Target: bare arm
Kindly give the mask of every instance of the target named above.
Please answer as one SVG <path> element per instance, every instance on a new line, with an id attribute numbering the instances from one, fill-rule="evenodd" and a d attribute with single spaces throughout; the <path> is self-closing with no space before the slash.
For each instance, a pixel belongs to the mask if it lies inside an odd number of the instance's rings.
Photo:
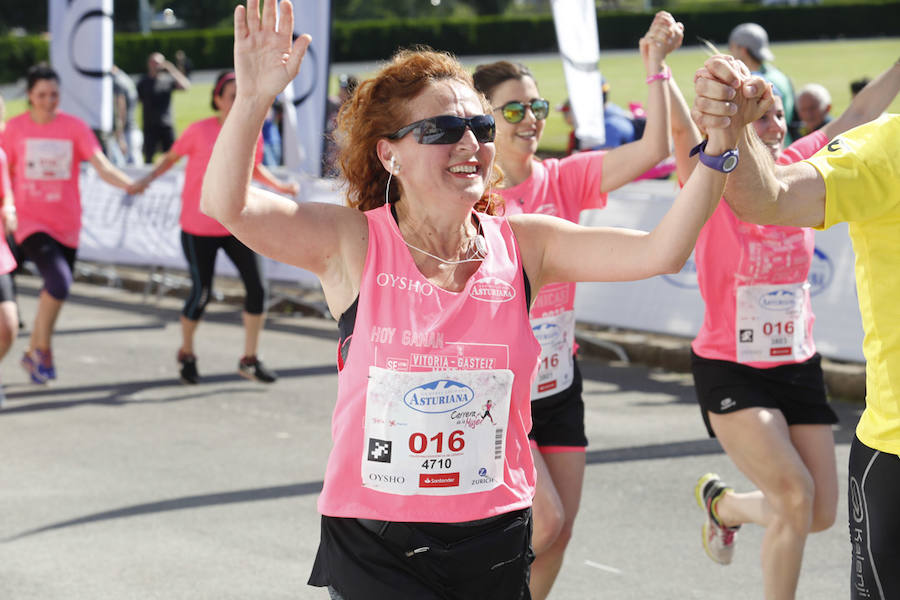
<path id="1" fill-rule="evenodd" d="M 203 182 L 201 210 L 224 225 L 245 244 L 264 255 L 311 271 L 319 276 L 332 314 L 338 317 L 356 297 L 367 245 L 367 226 L 364 214 L 346 207 L 316 203 L 298 203 L 278 195 L 249 187 L 259 133 L 266 113 L 273 100 L 296 75 L 310 40 L 309 36 L 301 36 L 292 44 L 293 15 L 291 3 L 281 2 L 279 26 L 276 31 L 275 3 L 266 1 L 261 20 L 259 13 L 259 0 L 248 0 L 246 8 L 239 5 L 235 11 L 235 66 L 237 85 L 237 96 L 215 144 Z"/>
<path id="2" fill-rule="evenodd" d="M 156 179 L 166 172 L 179 161 L 182 156 L 170 149 L 156 164 L 152 170 L 140 180 L 137 184 L 143 190 L 148 186 Z"/>
<path id="3" fill-rule="evenodd" d="M 695 170 L 667 213 L 653 231 L 649 232 L 619 228 L 588 228 L 556 218 L 539 215 L 518 215 L 508 218 L 519 240 L 527 273 L 536 290 L 546 284 L 561 281 L 626 281 L 642 279 L 660 274 L 678 272 L 690 255 L 699 232 L 721 197 L 726 177 L 723 173 L 701 166 Z M 720 154 L 727 148 L 716 148 L 709 152 Z M 577 261 L 572 257 L 583 257 Z"/>
<path id="4" fill-rule="evenodd" d="M 689 152 L 703 140 L 699 129 L 691 118 L 690 108 L 685 99 L 674 77 L 669 80 L 671 104 L 671 120 L 677 176 L 680 182 L 686 182 L 698 162 L 697 156 L 691 157 Z"/>
<path id="5" fill-rule="evenodd" d="M 890 104 L 900 91 L 900 59 L 885 71 L 863 88 L 853 99 L 848 107 L 839 117 L 823 126 L 822 131 L 830 140 L 848 130 L 877 118 Z"/>
<path id="6" fill-rule="evenodd" d="M 101 179 L 108 184 L 123 190 L 130 194 L 138 193 L 143 189 L 140 185 L 135 183 L 131 178 L 113 165 L 99 149 L 90 157 L 89 161 L 96 170 Z"/>
<path id="7" fill-rule="evenodd" d="M 772 100 L 771 86 L 759 77 L 751 77 L 742 63 L 728 56 L 717 55 L 708 59 L 695 77 L 695 89 L 697 95 L 692 113 L 694 120 L 711 134 L 721 127 L 733 127 L 743 124 L 738 140 L 740 159 L 737 169 L 730 174 L 725 191 L 725 199 L 741 220 L 755 223 L 800 226 L 820 226 L 825 220 L 825 185 L 815 168 L 803 161 L 783 168 L 775 165 L 768 150 L 760 142 L 752 126 L 752 121 L 764 114 Z M 738 103 L 751 109 L 742 112 L 737 109 Z"/>
<path id="8" fill-rule="evenodd" d="M 526 271 L 537 289 L 546 284 L 559 281 L 624 281 L 641 279 L 659 274 L 678 272 L 689 257 L 701 229 L 719 202 L 726 180 L 726 174 L 701 165 L 696 168 L 658 225 L 650 232 L 613 228 L 588 228 L 543 215 L 517 215 L 509 219 L 519 239 Z M 706 152 L 711 155 L 720 155 L 735 146 L 740 127 L 736 119 L 734 124 L 711 131 Z"/>
<path id="9" fill-rule="evenodd" d="M 606 193 L 632 181 L 669 155 L 671 141 L 669 127 L 669 91 L 665 79 L 658 79 L 648 84 L 647 120 L 643 136 L 638 140 L 609 150 L 603 160 L 602 192 Z M 665 57 L 682 43 L 683 25 L 675 22 L 673 16 L 661 10 L 655 17 L 650 29 L 639 43 L 647 77 L 666 71 Z"/>
<path id="10" fill-rule="evenodd" d="M 189 79 L 172 63 L 166 59 L 162 61 L 162 66 L 173 78 L 177 88 L 186 91 L 192 87 Z"/>
<path id="11" fill-rule="evenodd" d="M 254 165 L 253 179 L 261 182 L 282 194 L 290 196 L 295 196 L 299 190 L 299 185 L 294 181 L 283 181 L 278 178 L 267 168 L 261 164 Z"/>

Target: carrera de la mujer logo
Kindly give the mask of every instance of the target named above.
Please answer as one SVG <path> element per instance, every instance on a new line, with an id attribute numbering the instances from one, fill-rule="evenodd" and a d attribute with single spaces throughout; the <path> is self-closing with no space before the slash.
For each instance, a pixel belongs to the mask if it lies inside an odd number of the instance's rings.
<path id="1" fill-rule="evenodd" d="M 516 294 L 515 288 L 507 282 L 495 277 L 488 277 L 477 280 L 473 285 L 470 291 L 470 296 L 477 300 L 492 302 L 506 302 L 515 298 Z"/>
<path id="2" fill-rule="evenodd" d="M 778 289 L 764 294 L 759 300 L 759 304 L 762 308 L 770 310 L 781 310 L 793 307 L 795 303 L 795 294 L 793 290 L 787 289 Z"/>
<path id="3" fill-rule="evenodd" d="M 462 383 L 446 379 L 439 379 L 416 387 L 408 391 L 404 396 L 403 401 L 409 407 L 419 412 L 435 414 L 447 412 L 458 409 L 472 402 L 475 396 L 474 391 L 468 386 Z"/>

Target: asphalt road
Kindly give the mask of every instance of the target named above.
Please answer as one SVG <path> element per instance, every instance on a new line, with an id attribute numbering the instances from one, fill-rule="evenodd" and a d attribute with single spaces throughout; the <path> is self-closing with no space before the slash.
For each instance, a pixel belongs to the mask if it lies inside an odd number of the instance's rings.
<path id="1" fill-rule="evenodd" d="M 242 346 L 239 307 L 215 303 L 198 333 L 199 368 L 204 383 L 190 387 L 178 384 L 175 367 L 180 301 L 170 297 L 144 304 L 139 293 L 78 283 L 61 316 L 54 348 L 60 379 L 48 386 L 31 385 L 17 363 L 27 340 L 19 338 L 0 370 L 8 401 L 0 414 L 0 600 L 248 599 L 327 598 L 326 592 L 305 585 L 319 537 L 315 503 L 330 445 L 330 418 L 336 390 L 334 322 L 284 314 L 271 317 L 262 341 L 262 355 L 282 376 L 275 385 L 265 386 L 242 380 L 235 370 Z M 573 540 L 552 598 L 679 599 L 708 598 L 757 599 L 762 597 L 759 563 L 760 529 L 748 525 L 740 532 L 735 562 L 726 568 L 713 564 L 703 553 L 700 536 L 702 514 L 692 498 L 696 476 L 714 469 L 739 490 L 749 486 L 702 427 L 688 375 L 588 360 L 583 363 L 587 426 L 590 442 L 583 502 Z M 838 405 L 843 424 L 835 430 L 842 494 L 836 526 L 809 539 L 798 595 L 801 599 L 847 598 L 849 584 L 845 484 L 848 443 L 859 412 L 856 406 Z M 27 324 L 33 318 L 38 280 L 20 277 L 20 307 Z"/>

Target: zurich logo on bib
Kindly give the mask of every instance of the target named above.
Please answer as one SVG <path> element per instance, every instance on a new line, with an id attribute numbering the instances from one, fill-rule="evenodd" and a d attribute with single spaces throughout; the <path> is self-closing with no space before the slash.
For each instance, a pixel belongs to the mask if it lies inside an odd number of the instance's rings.
<path id="1" fill-rule="evenodd" d="M 408 391 L 404 396 L 403 401 L 410 408 L 419 412 L 435 414 L 447 412 L 458 409 L 470 403 L 474 399 L 475 394 L 472 388 L 462 383 L 446 379 L 440 379 L 416 387 Z"/>

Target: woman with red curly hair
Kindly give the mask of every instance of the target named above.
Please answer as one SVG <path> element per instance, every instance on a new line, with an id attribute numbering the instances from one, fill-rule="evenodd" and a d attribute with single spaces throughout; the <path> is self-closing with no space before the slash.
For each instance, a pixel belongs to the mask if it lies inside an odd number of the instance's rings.
<path id="1" fill-rule="evenodd" d="M 587 228 L 542 214 L 502 217 L 491 187 L 496 179 L 493 116 L 465 70 L 449 55 L 428 51 L 401 51 L 370 80 L 362 82 L 339 116 L 340 165 L 348 184 L 348 206 L 295 202 L 249 187 L 254 145 L 269 104 L 297 73 L 310 38 L 304 35 L 292 42 L 293 15 L 290 3 L 281 3 L 277 28 L 274 3 L 267 2 L 260 18 L 258 0 L 250 0 L 234 12 L 237 98 L 217 140 L 204 182 L 201 207 L 255 251 L 317 273 L 340 332 L 338 398 L 332 421 L 333 445 L 318 506 L 322 514 L 320 546 L 309 584 L 328 587 L 332 598 L 376 600 L 397 598 L 528 598 L 532 499 L 536 478 L 527 435 L 531 425 L 529 395 L 539 349 L 527 316 L 532 296 L 548 283 L 573 280 L 631 280 L 679 270 L 690 253 L 698 231 L 719 200 L 725 175 L 710 168 L 696 170 L 654 232 Z M 717 129 L 706 150 L 717 155 L 733 145 L 737 133 Z M 570 256 L 603 256 L 603 260 L 570 261 Z"/>

